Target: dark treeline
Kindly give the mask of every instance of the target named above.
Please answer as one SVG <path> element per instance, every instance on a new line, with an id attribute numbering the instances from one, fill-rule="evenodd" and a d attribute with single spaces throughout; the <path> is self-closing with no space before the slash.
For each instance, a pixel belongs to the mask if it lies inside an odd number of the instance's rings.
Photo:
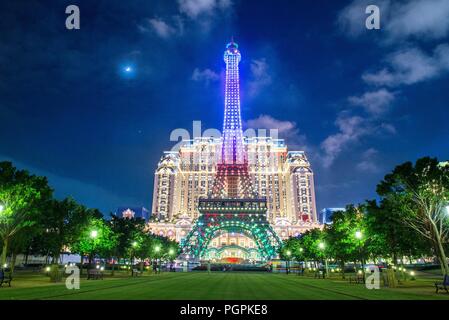
<path id="1" fill-rule="evenodd" d="M 398 166 L 379 183 L 376 190 L 380 200 L 370 200 L 358 205 L 348 205 L 344 211 L 334 213 L 331 224 L 325 225 L 323 229 L 312 229 L 299 237 L 286 240 L 280 254 L 283 259 L 293 259 L 299 261 L 323 261 L 327 258 L 338 264 L 344 276 L 344 265 L 348 262 L 357 262 L 363 265 L 368 260 L 375 262 L 381 259 L 389 261 L 392 267 L 398 264 L 404 264 L 404 258 L 411 260 L 424 257 L 436 257 L 440 265 L 443 274 L 449 274 L 447 255 L 449 248 L 449 164 L 440 162 L 436 159 L 426 157 L 417 160 L 415 164 L 408 162 Z"/>
<path id="2" fill-rule="evenodd" d="M 53 192 L 46 178 L 30 174 L 25 170 L 19 170 L 10 162 L 0 162 L 0 214 L 1 268 L 7 267 L 7 260 L 13 273 L 17 254 L 32 255 L 42 255 L 47 257 L 47 262 L 57 267 L 62 253 L 67 252 L 79 254 L 81 258 L 80 263 L 86 257 L 90 264 L 94 258 L 100 258 L 118 261 L 125 259 L 132 261 L 138 257 L 142 269 L 144 259 L 174 259 L 178 251 L 178 244 L 164 237 L 154 235 L 146 231 L 144 219 L 136 218 L 131 219 L 118 217 L 112 214 L 110 219 L 105 219 L 100 210 L 87 208 L 70 197 L 62 200 L 54 199 Z"/>

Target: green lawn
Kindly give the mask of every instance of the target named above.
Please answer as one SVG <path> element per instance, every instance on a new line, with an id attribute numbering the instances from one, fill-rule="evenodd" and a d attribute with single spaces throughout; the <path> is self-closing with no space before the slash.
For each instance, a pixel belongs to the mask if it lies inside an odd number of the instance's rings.
<path id="1" fill-rule="evenodd" d="M 294 275 L 259 273 L 229 273 L 217 272 L 212 274 L 193 272 L 189 273 L 165 273 L 158 275 L 146 275 L 136 278 L 132 278 L 124 274 L 113 277 L 107 277 L 103 280 L 81 280 L 81 290 L 66 290 L 64 283 L 52 284 L 46 276 L 35 274 L 17 274 L 12 288 L 4 287 L 0 288 L 0 299 L 55 299 L 59 300 L 72 299 L 80 300 L 93 299 L 174 299 L 187 300 L 206 299 L 227 300 L 250 299 L 278 299 L 282 300 L 331 299 L 440 299 L 449 300 L 449 295 L 444 293 L 436 294 L 433 287 L 434 277 L 420 277 L 415 281 L 408 281 L 399 287 L 394 289 L 382 288 L 378 290 L 367 290 L 364 285 L 356 284 L 350 284 L 346 281 L 336 278 L 323 280 Z"/>

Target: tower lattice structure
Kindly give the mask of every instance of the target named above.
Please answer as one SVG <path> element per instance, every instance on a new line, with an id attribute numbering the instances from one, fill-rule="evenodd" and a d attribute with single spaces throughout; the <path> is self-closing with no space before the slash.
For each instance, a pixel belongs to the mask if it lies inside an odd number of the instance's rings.
<path id="1" fill-rule="evenodd" d="M 240 102 L 239 62 L 241 61 L 241 55 L 237 44 L 232 40 L 227 46 L 224 55 L 224 60 L 226 64 L 226 77 L 224 117 L 222 137 L 221 161 L 217 165 L 216 170 L 216 176 L 209 197 L 217 199 L 253 199 L 257 197 L 254 191 L 248 171 L 248 158 L 244 146 Z"/>
<path id="2" fill-rule="evenodd" d="M 227 45 L 224 55 L 224 60 L 226 64 L 226 81 L 224 118 L 222 138 L 221 158 L 216 167 L 216 174 L 209 197 L 199 199 L 198 209 L 200 215 L 193 228 L 182 243 L 182 251 L 185 257 L 197 259 L 204 255 L 211 240 L 220 231 L 245 233 L 256 242 L 260 255 L 267 260 L 277 256 L 277 250 L 281 244 L 280 239 L 267 220 L 267 203 L 266 198 L 259 198 L 253 189 L 248 169 L 248 158 L 244 146 L 240 104 L 239 63 L 242 59 L 237 45 L 233 40 Z"/>

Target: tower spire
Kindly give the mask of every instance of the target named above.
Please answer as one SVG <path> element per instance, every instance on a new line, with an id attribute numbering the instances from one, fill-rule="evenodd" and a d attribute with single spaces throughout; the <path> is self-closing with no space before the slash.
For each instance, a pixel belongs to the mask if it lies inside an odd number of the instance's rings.
<path id="1" fill-rule="evenodd" d="M 224 117 L 222 139 L 221 161 L 218 163 L 216 175 L 211 193 L 213 198 L 249 199 L 255 197 L 248 171 L 247 156 L 244 147 L 240 102 L 239 63 L 241 60 L 241 55 L 237 45 L 232 38 L 230 43 L 226 47 L 224 54 L 224 60 L 226 64 L 226 77 L 225 94 Z"/>

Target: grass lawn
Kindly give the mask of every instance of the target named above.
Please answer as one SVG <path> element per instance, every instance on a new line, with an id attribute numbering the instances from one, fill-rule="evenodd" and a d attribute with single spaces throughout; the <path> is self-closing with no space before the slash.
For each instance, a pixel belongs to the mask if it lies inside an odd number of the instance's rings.
<path id="1" fill-rule="evenodd" d="M 51 299 L 62 300 L 71 299 L 80 300 L 111 299 L 124 300 L 122 299 L 195 300 L 207 299 L 222 300 L 257 299 L 278 300 L 339 299 L 405 299 L 438 299 L 449 300 L 449 294 L 444 293 L 436 294 L 433 285 L 436 278 L 423 276 L 414 281 L 408 281 L 394 289 L 384 288 L 377 290 L 369 290 L 360 284 L 349 284 L 347 280 L 342 280 L 338 278 L 326 279 L 316 279 L 294 275 L 259 273 L 242 273 L 218 272 L 210 273 L 192 272 L 188 273 L 165 273 L 157 275 L 148 274 L 136 278 L 132 278 L 124 274 L 120 274 L 113 277 L 107 277 L 103 280 L 81 280 L 80 290 L 67 290 L 64 283 L 50 283 L 48 278 L 40 274 L 18 273 L 12 283 L 13 287 L 0 287 L 0 299 Z"/>

